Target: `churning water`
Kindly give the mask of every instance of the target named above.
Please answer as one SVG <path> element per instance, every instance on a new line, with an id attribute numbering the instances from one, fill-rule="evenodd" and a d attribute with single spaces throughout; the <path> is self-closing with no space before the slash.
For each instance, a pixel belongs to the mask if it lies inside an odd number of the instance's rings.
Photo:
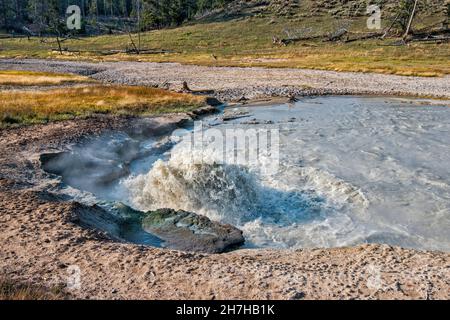
<path id="1" fill-rule="evenodd" d="M 278 171 L 271 174 L 261 174 L 261 165 L 237 165 L 233 163 L 218 163 L 216 158 L 206 156 L 202 163 L 195 162 L 181 143 L 166 154 L 152 161 L 135 163 L 130 176 L 123 178 L 118 186 L 121 200 L 140 210 L 150 210 L 165 207 L 190 211 L 205 215 L 215 220 L 232 224 L 242 229 L 250 247 L 300 248 L 309 247 L 333 247 L 367 243 L 384 243 L 422 249 L 450 250 L 450 109 L 446 103 L 402 99 L 367 97 L 321 97 L 303 99 L 294 104 L 240 107 L 237 111 L 245 116 L 229 121 L 222 122 L 212 118 L 206 120 L 208 125 L 223 131 L 232 128 L 270 128 L 280 130 L 280 158 Z M 204 154 L 212 154 L 206 146 Z"/>

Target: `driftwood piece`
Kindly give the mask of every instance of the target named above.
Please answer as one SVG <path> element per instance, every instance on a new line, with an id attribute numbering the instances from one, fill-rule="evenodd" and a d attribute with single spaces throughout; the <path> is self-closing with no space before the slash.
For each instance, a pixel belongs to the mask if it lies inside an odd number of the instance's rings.
<path id="1" fill-rule="evenodd" d="M 215 90 L 204 89 L 200 90 L 192 90 L 189 86 L 187 82 L 188 81 L 184 81 L 182 85 L 182 92 L 186 93 L 199 94 L 203 95 L 210 94 L 214 94 L 215 92 Z"/>

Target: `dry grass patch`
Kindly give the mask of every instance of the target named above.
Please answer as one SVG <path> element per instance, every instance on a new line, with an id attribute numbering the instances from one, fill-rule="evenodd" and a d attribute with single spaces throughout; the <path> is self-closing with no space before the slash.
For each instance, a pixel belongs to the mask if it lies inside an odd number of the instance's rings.
<path id="1" fill-rule="evenodd" d="M 87 77 L 77 75 L 65 74 L 39 72 L 23 71 L 7 70 L 5 71 L 0 71 L 0 85 L 23 86 L 41 86 L 60 85 L 67 84 L 88 83 L 95 82 L 94 80 Z"/>
<path id="2" fill-rule="evenodd" d="M 62 289 L 56 288 L 50 289 L 34 285 L 21 283 L 19 282 L 4 278 L 0 278 L 0 300 L 5 301 L 12 301 L 45 300 L 62 300 L 67 299 L 67 295 L 63 293 Z"/>
<path id="3" fill-rule="evenodd" d="M 85 118 L 97 114 L 149 115 L 155 114 L 191 111 L 206 104 L 204 97 L 172 92 L 160 89 L 144 87 L 124 86 L 110 86 L 101 85 L 97 86 L 91 86 L 57 89 L 37 92 L 23 91 L 6 91 L 0 92 L 0 127 L 6 127 L 78 118 Z"/>

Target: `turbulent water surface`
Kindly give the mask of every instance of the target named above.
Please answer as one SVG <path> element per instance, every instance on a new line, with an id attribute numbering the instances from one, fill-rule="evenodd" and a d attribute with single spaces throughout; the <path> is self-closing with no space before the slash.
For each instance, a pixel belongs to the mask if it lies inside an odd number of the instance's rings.
<path id="1" fill-rule="evenodd" d="M 226 122 L 214 118 L 206 119 L 204 130 L 212 128 L 216 130 L 262 128 L 280 130 L 279 166 L 277 172 L 261 173 L 265 163 L 240 165 L 218 162 L 207 143 L 203 153 L 203 162 L 194 159 L 184 144 L 177 145 L 166 153 L 134 161 L 131 165 L 131 175 L 121 179 L 112 190 L 98 192 L 99 197 L 106 194 L 115 200 L 123 201 L 140 210 L 148 210 L 166 207 L 191 211 L 206 215 L 215 220 L 230 223 L 243 230 L 249 247 L 303 248 L 308 247 L 333 247 L 367 243 L 384 243 L 422 249 L 450 250 L 450 109 L 446 103 L 390 98 L 358 97 L 323 97 L 302 99 L 294 104 L 240 107 L 237 111 L 241 116 Z"/>

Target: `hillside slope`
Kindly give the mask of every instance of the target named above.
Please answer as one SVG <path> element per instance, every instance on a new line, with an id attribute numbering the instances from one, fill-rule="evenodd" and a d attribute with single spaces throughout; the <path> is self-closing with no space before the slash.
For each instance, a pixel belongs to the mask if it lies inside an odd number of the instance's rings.
<path id="1" fill-rule="evenodd" d="M 292 18 L 317 17 L 326 16 L 338 18 L 349 17 L 356 17 L 367 16 L 366 12 L 368 4 L 374 4 L 379 5 L 385 15 L 389 16 L 394 14 L 399 5 L 399 0 L 377 0 L 373 1 L 361 0 L 234 0 L 223 8 L 207 12 L 196 20 L 220 21 L 226 19 L 255 16 L 260 17 L 280 17 Z M 448 1 L 444 0 L 423 0 L 420 6 L 420 15 L 422 18 L 432 16 L 433 18 L 442 19 L 446 14 Z"/>
<path id="2" fill-rule="evenodd" d="M 142 33 L 141 38 L 142 49 L 147 49 L 146 53 L 138 55 L 125 51 L 132 46 L 129 34 L 68 39 L 63 42 L 61 53 L 54 38 L 44 39 L 34 38 L 28 39 L 5 39 L 0 41 L 0 57 L 69 59 L 78 60 L 83 59 L 107 61 L 128 60 L 167 62 L 213 66 L 252 66 L 288 68 L 302 68 L 339 71 L 372 72 L 403 75 L 430 76 L 439 76 L 450 74 L 450 44 L 448 40 L 414 42 L 404 45 L 395 38 L 400 32 L 392 32 L 392 38 L 381 39 L 369 39 L 348 42 L 345 37 L 339 41 L 328 41 L 327 36 L 343 28 L 349 30 L 353 38 L 375 31 L 367 29 L 367 17 L 364 10 L 352 10 L 358 5 L 365 7 L 366 0 L 345 1 L 277 0 L 232 1 L 225 8 L 211 11 L 177 28 L 169 28 Z M 440 28 L 445 18 L 445 0 L 428 0 L 429 5 L 420 9 L 413 26 L 414 32 L 433 27 Z M 378 0 L 383 5 L 382 28 L 387 28 L 391 24 L 395 6 L 399 2 L 391 0 Z M 299 39 L 304 40 L 290 42 L 286 45 L 281 45 L 273 39 Z M 135 44 L 138 35 L 132 35 Z"/>

